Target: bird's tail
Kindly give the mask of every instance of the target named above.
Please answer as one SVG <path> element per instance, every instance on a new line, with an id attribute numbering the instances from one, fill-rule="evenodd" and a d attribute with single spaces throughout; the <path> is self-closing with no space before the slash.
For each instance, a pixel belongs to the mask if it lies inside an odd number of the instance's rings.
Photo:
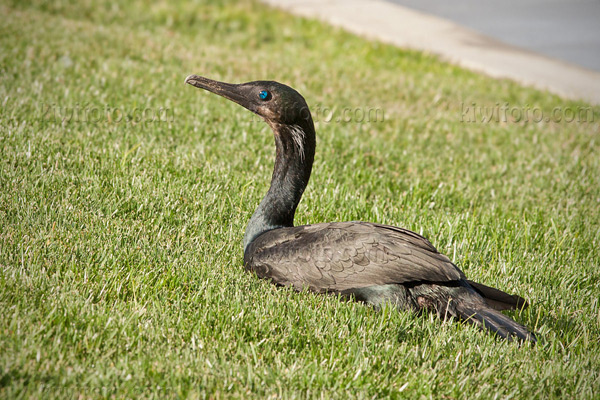
<path id="1" fill-rule="evenodd" d="M 501 337 L 511 341 L 516 339 L 533 343 L 537 342 L 536 336 L 524 326 L 520 324 L 498 311 L 484 305 L 478 306 L 467 305 L 459 300 L 455 306 L 457 317 L 464 321 L 477 326 L 483 330 L 487 330 L 495 333 Z"/>
<path id="2" fill-rule="evenodd" d="M 442 284 L 423 284 L 410 289 L 420 309 L 428 309 L 436 312 L 441 318 L 454 317 L 488 331 L 492 332 L 510 341 L 518 340 L 536 343 L 536 336 L 525 327 L 503 314 L 498 310 L 523 308 L 528 304 L 518 296 L 511 296 L 499 290 L 481 285 L 474 287 L 468 281 L 461 281 L 451 285 L 446 283 Z"/>

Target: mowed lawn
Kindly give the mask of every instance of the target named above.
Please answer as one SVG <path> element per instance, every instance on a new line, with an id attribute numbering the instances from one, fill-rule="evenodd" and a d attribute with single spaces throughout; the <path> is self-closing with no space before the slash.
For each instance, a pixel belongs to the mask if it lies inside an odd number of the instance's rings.
<path id="1" fill-rule="evenodd" d="M 0 37 L 0 398 L 468 398 L 600 398 L 600 109 L 452 66 L 433 56 L 366 40 L 314 21 L 298 18 L 255 2 L 1 1 Z M 509 314 L 535 331 L 540 341 L 535 347 L 506 343 L 469 326 L 384 309 L 380 313 L 360 304 L 278 288 L 243 271 L 241 242 L 246 222 L 268 187 L 274 154 L 273 133 L 244 108 L 182 83 L 191 72 L 230 82 L 270 79 L 292 85 L 305 96 L 315 115 L 318 144 L 313 176 L 296 216 L 296 224 L 362 219 L 401 226 L 425 235 L 472 279 L 528 298 L 530 309 Z M 495 107 L 501 115 L 488 120 L 486 112 Z"/>

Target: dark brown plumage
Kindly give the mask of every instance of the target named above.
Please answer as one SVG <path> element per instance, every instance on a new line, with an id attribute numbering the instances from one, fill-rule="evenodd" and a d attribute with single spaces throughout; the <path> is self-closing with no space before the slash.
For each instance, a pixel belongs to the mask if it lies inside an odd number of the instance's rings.
<path id="1" fill-rule="evenodd" d="M 401 284 L 423 281 L 434 282 L 441 282 L 465 279 L 463 273 L 445 256 L 441 254 L 424 238 L 410 231 L 395 227 L 363 222 L 336 222 L 277 229 L 266 232 L 251 243 L 246 254 L 245 262 L 259 277 L 273 279 L 276 283 L 301 290 L 306 287 L 316 292 L 342 292 L 377 285 L 383 285 L 392 283 Z"/>
<path id="2" fill-rule="evenodd" d="M 388 302 L 403 310 L 419 312 L 425 310 L 433 311 L 443 318 L 450 316 L 472 323 L 510 340 L 514 338 L 535 342 L 535 336 L 524 327 L 498 311 L 525 308 L 527 304 L 524 299 L 466 279 L 465 275 L 444 255 L 439 253 L 429 241 L 416 233 L 397 227 L 364 222 L 337 222 L 293 227 L 295 211 L 310 177 L 315 149 L 315 137 L 314 126 L 304 98 L 294 90 L 277 82 L 259 81 L 236 85 L 218 82 L 193 75 L 185 79 L 188 84 L 214 92 L 235 102 L 263 117 L 274 132 L 277 152 L 271 186 L 249 222 L 244 239 L 244 262 L 247 269 L 278 285 L 289 286 L 299 290 L 307 289 L 319 293 L 336 293 L 379 307 Z"/>

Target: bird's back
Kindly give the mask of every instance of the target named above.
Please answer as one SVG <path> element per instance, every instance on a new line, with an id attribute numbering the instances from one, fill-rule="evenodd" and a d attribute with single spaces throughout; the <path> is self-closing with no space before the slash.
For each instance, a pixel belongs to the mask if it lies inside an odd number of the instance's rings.
<path id="1" fill-rule="evenodd" d="M 278 285 L 291 286 L 299 290 L 308 288 L 316 292 L 345 292 L 351 289 L 388 284 L 404 284 L 414 282 L 442 282 L 465 279 L 463 273 L 444 255 L 439 253 L 435 247 L 426 239 L 411 231 L 391 226 L 362 222 L 336 222 L 275 229 L 264 233 L 255 239 L 246 250 L 245 259 L 246 268 L 256 273 L 259 277 L 269 279 Z"/>

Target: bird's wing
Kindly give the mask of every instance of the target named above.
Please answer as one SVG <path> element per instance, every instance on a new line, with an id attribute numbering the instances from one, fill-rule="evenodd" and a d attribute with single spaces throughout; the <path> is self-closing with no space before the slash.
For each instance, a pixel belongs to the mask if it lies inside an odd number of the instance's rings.
<path id="1" fill-rule="evenodd" d="M 328 223 L 276 229 L 264 233 L 255 239 L 246 251 L 245 260 L 246 268 L 255 272 L 259 277 L 269 279 L 280 285 L 291 286 L 301 290 L 306 287 L 317 292 L 341 292 L 351 289 L 385 284 L 419 282 L 423 281 L 440 282 L 464 279 L 463 273 L 444 255 L 439 253 L 429 241 L 416 233 L 401 228 L 364 222 L 344 222 L 340 223 Z"/>

